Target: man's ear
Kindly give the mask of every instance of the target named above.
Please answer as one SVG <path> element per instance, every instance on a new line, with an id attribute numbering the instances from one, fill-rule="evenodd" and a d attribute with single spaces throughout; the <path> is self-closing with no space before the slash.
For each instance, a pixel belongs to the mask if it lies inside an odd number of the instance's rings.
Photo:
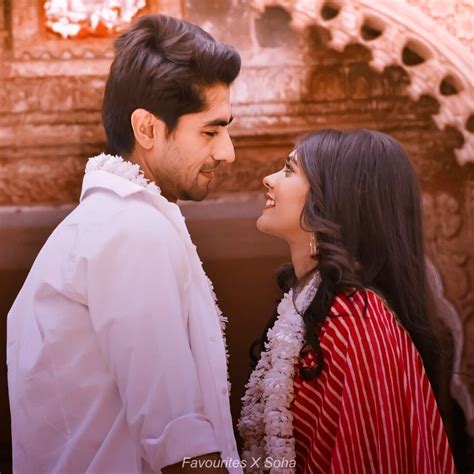
<path id="1" fill-rule="evenodd" d="M 131 123 L 135 139 L 138 144 L 145 149 L 148 150 L 152 149 L 155 145 L 165 139 L 166 135 L 166 124 L 160 119 L 148 111 L 140 108 L 134 110 L 131 116 Z"/>

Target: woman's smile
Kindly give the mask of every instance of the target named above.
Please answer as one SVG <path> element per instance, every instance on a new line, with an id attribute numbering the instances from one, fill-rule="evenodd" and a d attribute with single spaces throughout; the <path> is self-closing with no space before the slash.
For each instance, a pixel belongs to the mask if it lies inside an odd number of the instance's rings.
<path id="1" fill-rule="evenodd" d="M 265 195 L 267 199 L 263 211 L 275 207 L 275 201 L 273 197 L 268 193 L 265 194 Z"/>

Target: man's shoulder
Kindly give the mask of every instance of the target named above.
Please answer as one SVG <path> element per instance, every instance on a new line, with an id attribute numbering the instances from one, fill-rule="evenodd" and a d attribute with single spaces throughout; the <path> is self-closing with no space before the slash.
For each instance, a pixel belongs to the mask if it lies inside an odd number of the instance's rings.
<path id="1" fill-rule="evenodd" d="M 69 217 L 67 224 L 72 225 L 77 229 L 77 245 L 76 249 L 80 254 L 84 249 L 97 250 L 112 243 L 115 244 L 120 241 L 122 246 L 133 245 L 141 245 L 144 249 L 153 248 L 157 250 L 161 247 L 178 246 L 179 235 L 170 219 L 141 193 L 123 197 L 106 190 L 97 190 L 85 198 Z"/>
<path id="2" fill-rule="evenodd" d="M 160 210 L 149 201 L 145 195 L 139 193 L 128 196 L 122 197 L 110 191 L 101 189 L 92 193 L 78 205 L 75 211 L 75 216 L 71 215 L 71 221 L 75 222 L 79 225 L 98 225 L 102 227 L 103 231 L 124 228 L 139 232 L 145 229 L 165 232 L 173 228 L 172 224 Z"/>

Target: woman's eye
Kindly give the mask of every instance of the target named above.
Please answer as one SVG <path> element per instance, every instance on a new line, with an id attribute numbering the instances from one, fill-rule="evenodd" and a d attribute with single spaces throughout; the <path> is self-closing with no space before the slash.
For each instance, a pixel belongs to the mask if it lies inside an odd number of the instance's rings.
<path id="1" fill-rule="evenodd" d="M 217 134 L 217 132 L 212 131 L 212 132 L 210 131 L 206 131 L 208 132 L 203 132 L 210 137 L 215 137 Z"/>
<path id="2" fill-rule="evenodd" d="M 285 163 L 284 170 L 285 175 L 289 173 L 292 173 L 294 171 L 292 167 L 287 163 Z"/>

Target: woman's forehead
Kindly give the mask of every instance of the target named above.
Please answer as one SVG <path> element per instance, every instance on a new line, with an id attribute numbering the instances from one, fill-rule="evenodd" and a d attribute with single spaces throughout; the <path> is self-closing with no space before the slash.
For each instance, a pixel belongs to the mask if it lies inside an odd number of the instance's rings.
<path id="1" fill-rule="evenodd" d="M 290 152 L 288 156 L 289 160 L 295 162 L 296 164 L 298 163 L 297 150 L 296 148 Z"/>

